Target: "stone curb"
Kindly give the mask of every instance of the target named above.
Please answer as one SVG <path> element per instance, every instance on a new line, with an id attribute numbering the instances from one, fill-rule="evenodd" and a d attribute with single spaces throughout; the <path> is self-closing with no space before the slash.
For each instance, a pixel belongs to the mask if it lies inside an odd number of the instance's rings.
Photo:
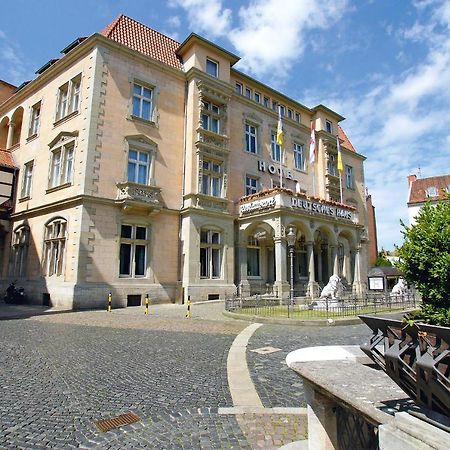
<path id="1" fill-rule="evenodd" d="M 307 407 L 275 407 L 271 408 L 259 407 L 247 407 L 243 406 L 241 407 L 220 407 L 218 410 L 218 414 L 229 415 L 242 415 L 246 414 L 265 415 L 307 415 Z"/>
<path id="2" fill-rule="evenodd" d="M 269 324 L 281 325 L 304 326 L 320 327 L 329 326 L 340 326 L 357 325 L 363 323 L 359 317 L 349 318 L 335 318 L 332 323 L 329 323 L 327 319 L 306 320 L 275 318 L 260 316 L 235 313 L 227 311 L 223 311 L 222 314 L 228 317 L 240 320 Z M 385 315 L 389 316 L 393 314 L 404 314 L 417 310 L 415 309 L 409 309 L 409 310 L 386 312 L 375 314 L 379 316 Z"/>

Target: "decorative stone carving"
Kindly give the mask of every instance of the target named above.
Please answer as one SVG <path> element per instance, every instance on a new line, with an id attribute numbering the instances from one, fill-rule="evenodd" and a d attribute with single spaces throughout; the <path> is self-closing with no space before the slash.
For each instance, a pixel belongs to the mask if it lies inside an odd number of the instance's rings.
<path id="1" fill-rule="evenodd" d="M 343 288 L 340 277 L 337 275 L 332 275 L 330 278 L 328 283 L 323 289 L 320 296 L 321 299 L 325 299 L 329 298 L 334 299 L 338 298 L 337 295 Z"/>
<path id="2" fill-rule="evenodd" d="M 148 205 L 154 207 L 162 207 L 161 189 L 157 187 L 153 186 L 138 185 L 134 183 L 128 182 L 117 183 L 118 191 L 116 201 L 125 201 L 140 202 Z"/>

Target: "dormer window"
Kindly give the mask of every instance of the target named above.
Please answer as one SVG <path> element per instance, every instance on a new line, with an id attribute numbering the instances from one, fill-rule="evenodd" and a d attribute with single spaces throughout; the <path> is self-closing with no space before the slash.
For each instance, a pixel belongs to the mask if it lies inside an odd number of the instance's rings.
<path id="1" fill-rule="evenodd" d="M 436 187 L 435 186 L 431 186 L 427 188 L 425 192 L 427 197 L 436 197 L 438 196 L 438 192 Z"/>
<path id="2" fill-rule="evenodd" d="M 325 127 L 326 131 L 331 134 L 332 134 L 333 130 L 332 122 L 331 122 L 328 120 L 326 120 Z"/>
<path id="3" fill-rule="evenodd" d="M 218 66 L 219 68 L 218 62 L 215 61 L 211 59 L 207 58 L 206 63 L 206 72 L 210 75 L 214 77 L 218 78 Z"/>

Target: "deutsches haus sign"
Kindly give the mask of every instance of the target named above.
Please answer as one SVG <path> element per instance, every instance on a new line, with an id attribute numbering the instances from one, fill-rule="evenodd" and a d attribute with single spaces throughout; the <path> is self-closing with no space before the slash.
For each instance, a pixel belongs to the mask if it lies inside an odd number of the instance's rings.
<path id="1" fill-rule="evenodd" d="M 299 209 L 320 215 L 352 221 L 353 220 L 353 216 L 352 212 L 345 209 L 333 206 L 323 203 L 316 202 L 301 198 L 291 197 L 291 202 L 290 206 L 295 209 Z M 259 199 L 240 205 L 239 210 L 240 215 L 255 213 L 275 208 L 278 204 L 276 197 L 268 197 Z"/>

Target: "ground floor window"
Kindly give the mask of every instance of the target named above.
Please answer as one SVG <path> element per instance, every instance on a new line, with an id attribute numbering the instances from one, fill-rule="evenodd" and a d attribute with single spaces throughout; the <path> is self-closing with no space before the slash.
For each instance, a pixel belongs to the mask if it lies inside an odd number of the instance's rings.
<path id="1" fill-rule="evenodd" d="M 13 240 L 12 262 L 11 271 L 12 276 L 17 277 L 23 277 L 26 273 L 26 265 L 28 249 L 29 241 L 29 228 L 26 226 L 21 226 L 14 231 Z"/>
<path id="2" fill-rule="evenodd" d="M 63 272 L 63 267 L 66 244 L 67 222 L 63 219 L 55 219 L 46 225 L 44 240 L 44 272 L 46 276 L 54 276 L 52 275 L 60 276 Z"/>
<path id="3" fill-rule="evenodd" d="M 221 239 L 221 234 L 219 231 L 202 229 L 200 235 L 200 278 L 221 278 L 221 273 L 222 246 Z"/>
<path id="4" fill-rule="evenodd" d="M 247 253 L 247 275 L 251 276 L 260 277 L 260 249 L 258 241 L 254 236 L 250 236 L 248 240 Z"/>
<path id="5" fill-rule="evenodd" d="M 122 277 L 145 277 L 147 272 L 148 231 L 147 227 L 127 224 L 122 224 L 121 229 L 120 254 L 119 259 L 119 275 Z"/>

